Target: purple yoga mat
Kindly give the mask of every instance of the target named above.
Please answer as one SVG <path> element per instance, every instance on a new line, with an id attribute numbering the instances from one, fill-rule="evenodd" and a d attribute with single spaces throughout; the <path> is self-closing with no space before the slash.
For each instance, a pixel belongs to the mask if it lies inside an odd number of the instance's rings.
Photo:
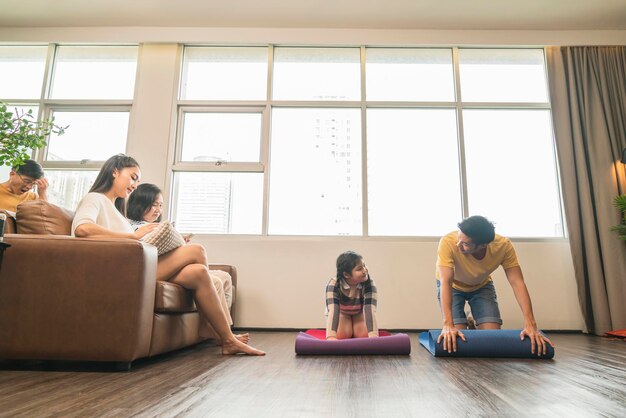
<path id="1" fill-rule="evenodd" d="M 295 341 L 295 352 L 299 355 L 409 355 L 411 351 L 410 337 L 406 334 L 400 333 L 385 337 L 371 338 L 355 338 L 340 340 L 321 340 L 310 335 L 300 332 Z"/>

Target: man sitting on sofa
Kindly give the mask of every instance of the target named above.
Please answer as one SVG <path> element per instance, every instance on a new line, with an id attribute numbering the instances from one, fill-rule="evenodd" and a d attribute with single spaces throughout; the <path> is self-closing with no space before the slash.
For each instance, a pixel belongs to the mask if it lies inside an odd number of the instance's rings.
<path id="1" fill-rule="evenodd" d="M 9 179 L 0 184 L 0 209 L 16 212 L 17 205 L 25 201 L 38 199 L 47 200 L 47 195 L 48 181 L 44 177 L 44 171 L 40 164 L 32 160 L 25 160 L 23 165 L 17 167 L 13 167 L 9 174 Z M 32 191 L 33 186 L 37 186 L 37 193 Z"/>

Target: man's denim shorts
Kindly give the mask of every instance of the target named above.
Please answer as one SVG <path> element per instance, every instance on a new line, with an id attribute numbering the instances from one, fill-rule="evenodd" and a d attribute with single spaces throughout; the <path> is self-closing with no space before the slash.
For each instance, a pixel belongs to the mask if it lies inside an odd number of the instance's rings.
<path id="1" fill-rule="evenodd" d="M 467 320 L 464 309 L 466 300 L 469 303 L 473 317 L 477 325 L 484 323 L 495 323 L 502 324 L 495 288 L 491 281 L 484 286 L 472 292 L 464 292 L 452 288 L 453 294 L 452 311 L 454 324 L 467 324 Z M 440 281 L 437 279 L 437 297 L 441 307 L 440 292 Z"/>

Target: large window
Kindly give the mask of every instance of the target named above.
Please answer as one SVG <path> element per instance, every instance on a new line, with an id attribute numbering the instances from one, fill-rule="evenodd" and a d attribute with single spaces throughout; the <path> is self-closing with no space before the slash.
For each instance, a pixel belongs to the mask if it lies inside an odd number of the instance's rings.
<path id="1" fill-rule="evenodd" d="M 358 105 L 345 105 L 361 99 L 360 48 L 306 48 L 274 47 L 273 83 L 272 98 L 283 103 L 272 107 L 272 116 L 269 195 L 269 211 L 268 234 L 283 235 L 362 235 L 362 155 L 361 112 Z M 335 107 L 337 102 L 343 102 L 344 107 Z"/>
<path id="2" fill-rule="evenodd" d="M 60 205 L 73 209 L 88 191 L 102 162 L 114 154 L 126 152 L 129 121 L 134 88 L 138 48 L 134 46 L 55 46 L 50 85 L 45 102 L 50 115 L 54 116 L 56 123 L 70 127 L 63 136 L 51 135 L 48 146 L 39 156 L 50 179 L 50 200 Z"/>
<path id="3" fill-rule="evenodd" d="M 267 96 L 267 75 L 268 67 L 267 60 L 268 50 L 264 47 L 186 47 L 184 56 L 180 96 L 181 100 L 265 100 Z"/>
<path id="4" fill-rule="evenodd" d="M 460 83 L 463 102 L 520 103 L 540 103 L 547 104 L 548 96 L 543 50 L 537 49 L 459 49 Z"/>
<path id="5" fill-rule="evenodd" d="M 507 236 L 526 237 L 548 237 L 563 236 L 564 232 L 562 221 L 550 112 L 543 51 L 535 49 L 460 49 L 459 55 L 462 119 L 466 170 L 468 214 L 483 214 L 495 222 L 498 232 Z"/>
<path id="6" fill-rule="evenodd" d="M 482 213 L 496 223 L 498 232 L 513 237 L 560 237 L 564 236 L 543 50 L 536 48 L 503 49 L 471 48 L 304 47 L 302 46 L 183 46 L 175 135 L 175 153 L 172 170 L 170 215 L 183 231 L 212 234 L 359 236 L 439 236 L 453 229 L 462 217 Z M 126 152 L 137 68 L 138 46 L 54 45 L 0 45 L 0 100 L 9 102 L 12 108 L 29 109 L 39 118 L 55 117 L 56 124 L 71 126 L 63 136 L 51 135 L 47 146 L 33 155 L 44 167 L 50 182 L 50 200 L 72 210 L 90 187 L 103 161 L 114 153 Z"/>
<path id="7" fill-rule="evenodd" d="M 469 214 L 483 214 L 496 222 L 497 232 L 507 236 L 563 236 L 563 228 L 561 221 L 559 201 L 559 193 L 555 170 L 551 131 L 550 111 L 545 109 L 472 109 L 463 111 L 467 168 L 467 178 Z"/>
<path id="8" fill-rule="evenodd" d="M 361 128 L 360 113 L 358 109 L 316 108 L 276 108 L 272 114 L 272 147 L 271 160 L 269 233 L 287 235 L 358 235 L 362 234 Z"/>
<path id="9" fill-rule="evenodd" d="M 267 123 L 266 101 L 267 97 L 268 47 L 187 47 L 184 52 L 179 99 L 178 140 L 175 161 L 172 199 L 173 217 L 180 231 L 210 234 L 261 234 L 263 230 L 265 151 L 262 146 L 263 131 Z"/>
<path id="10" fill-rule="evenodd" d="M 400 49 L 370 48 L 366 50 L 367 56 L 366 63 L 367 101 L 434 102 L 449 102 L 454 101 L 454 77 L 452 55 L 452 49 Z"/>
<path id="11" fill-rule="evenodd" d="M 53 99 L 132 100 L 134 93 L 134 89 L 137 55 L 137 46 L 57 46 L 55 56 L 49 98 Z"/>
<path id="12" fill-rule="evenodd" d="M 47 52 L 47 47 L 42 45 L 0 46 L 0 101 L 7 102 L 8 106 L 7 110 L 13 114 L 25 114 L 30 110 L 33 121 L 38 118 L 40 105 L 39 100 L 42 93 L 42 89 L 45 72 Z M 0 178 L 7 179 L 10 168 L 5 166 L 0 166 Z"/>
<path id="13" fill-rule="evenodd" d="M 462 217 L 459 176 L 456 117 L 454 109 L 411 108 L 407 109 L 369 109 L 367 115 L 369 235 L 413 236 L 426 235 L 436 236 L 451 228 L 450 221 Z"/>
<path id="14" fill-rule="evenodd" d="M 543 49 L 307 47 L 263 47 L 186 47 L 182 68 L 176 160 L 174 166 L 174 205 L 176 221 L 197 232 L 293 235 L 439 236 L 449 231 L 465 216 L 481 213 L 496 223 L 499 233 L 515 237 L 561 237 L 563 232 Z"/>
<path id="15" fill-rule="evenodd" d="M 37 158 L 44 167 L 49 181 L 48 197 L 54 203 L 72 209 L 88 191 L 103 161 L 112 155 L 126 151 L 130 112 L 133 99 L 138 47 L 134 46 L 78 46 L 51 45 L 47 46 L 0 46 L 0 99 L 33 109 L 36 116 L 40 112 L 39 117 L 54 117 L 57 125 L 70 127 L 63 136 L 51 135 L 45 148 L 37 152 Z"/>
<path id="16" fill-rule="evenodd" d="M 181 109 L 181 145 L 178 156 L 180 171 L 175 173 L 174 202 L 174 218 L 180 230 L 197 233 L 219 233 L 260 234 L 262 230 L 263 178 L 260 162 L 260 154 L 262 119 L 262 111 L 251 108 L 242 111 L 226 110 L 220 107 L 218 111 L 208 108 L 198 112 Z M 230 171 L 231 167 L 235 170 L 239 169 L 252 170 L 247 172 Z M 186 168 L 191 168 L 196 172 L 186 172 Z"/>
<path id="17" fill-rule="evenodd" d="M 23 100 L 33 99 L 38 100 L 41 96 L 43 81 L 45 73 L 45 67 L 47 52 L 47 46 L 0 46 L 0 97 L 3 101 L 12 100 L 22 101 Z"/>
<path id="18" fill-rule="evenodd" d="M 278 48 L 274 49 L 273 82 L 273 100 L 293 100 L 304 101 L 308 100 L 323 101 L 331 100 L 333 101 L 360 100 L 360 52 L 358 48 Z"/>

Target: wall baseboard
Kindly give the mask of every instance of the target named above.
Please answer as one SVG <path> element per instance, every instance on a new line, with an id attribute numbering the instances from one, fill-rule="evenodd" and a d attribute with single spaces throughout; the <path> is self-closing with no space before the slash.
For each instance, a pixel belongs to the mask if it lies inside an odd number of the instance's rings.
<path id="1" fill-rule="evenodd" d="M 304 332 L 309 328 L 273 328 L 251 327 L 233 327 L 233 331 L 271 332 Z M 546 333 L 551 334 L 583 334 L 583 330 L 567 330 L 559 329 L 557 330 L 541 330 Z M 393 329 L 383 328 L 387 331 L 394 333 L 418 333 L 427 331 L 430 329 Z"/>

